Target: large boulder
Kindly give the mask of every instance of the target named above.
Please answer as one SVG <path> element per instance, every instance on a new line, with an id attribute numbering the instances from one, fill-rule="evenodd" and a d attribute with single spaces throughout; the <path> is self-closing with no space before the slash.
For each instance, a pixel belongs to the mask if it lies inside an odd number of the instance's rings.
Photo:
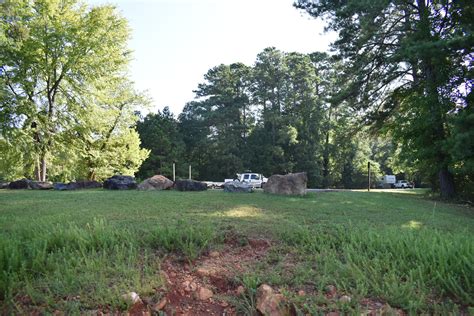
<path id="1" fill-rule="evenodd" d="M 173 181 L 172 181 L 165 177 L 161 175 L 156 175 L 152 177 L 145 180 L 138 185 L 138 189 L 141 190 L 162 190 L 171 189 L 174 185 Z"/>
<path id="2" fill-rule="evenodd" d="M 175 185 L 174 185 L 177 190 L 182 191 L 202 191 L 207 190 L 207 184 L 205 183 L 193 180 L 176 180 Z"/>
<path id="3" fill-rule="evenodd" d="M 44 190 L 53 189 L 53 183 L 51 182 L 47 182 L 35 181 L 24 178 L 24 179 L 19 180 L 11 182 L 8 184 L 8 188 L 11 189 L 25 189 L 40 190 Z"/>
<path id="4" fill-rule="evenodd" d="M 53 186 L 55 190 L 63 191 L 68 190 L 85 189 L 102 188 L 102 183 L 95 181 L 91 181 L 83 180 L 85 181 L 70 182 L 66 184 L 67 183 L 55 182 Z"/>
<path id="5" fill-rule="evenodd" d="M 101 182 L 91 180 L 81 180 L 83 181 L 72 182 L 68 184 L 76 183 L 75 184 L 77 188 L 78 189 L 87 189 L 102 188 L 102 186 L 103 186 Z"/>
<path id="6" fill-rule="evenodd" d="M 67 183 L 57 182 L 53 184 L 54 191 L 55 190 L 61 191 L 74 190 L 79 189 L 78 183 L 74 182 Z"/>
<path id="7" fill-rule="evenodd" d="M 300 173 L 292 173 L 285 175 L 272 175 L 264 186 L 264 192 L 276 194 L 291 195 L 302 195 L 306 194 L 307 182 L 307 176 L 305 172 Z"/>
<path id="8" fill-rule="evenodd" d="M 0 182 L 0 189 L 7 189 L 9 186 L 9 182 Z"/>
<path id="9" fill-rule="evenodd" d="M 137 187 L 134 177 L 130 176 L 119 175 L 115 175 L 110 178 L 104 181 L 103 186 L 105 189 L 118 190 L 123 190 L 136 189 Z"/>
<path id="10" fill-rule="evenodd" d="M 28 189 L 30 188 L 29 183 L 32 181 L 25 178 L 25 179 L 18 180 L 10 182 L 8 186 L 9 189 Z"/>
<path id="11" fill-rule="evenodd" d="M 253 187 L 250 185 L 244 182 L 236 181 L 232 181 L 230 182 L 226 182 L 224 185 L 224 192 L 229 192 L 233 193 L 235 192 L 252 193 L 253 191 Z"/>
<path id="12" fill-rule="evenodd" d="M 53 183 L 51 182 L 30 181 L 29 181 L 29 188 L 35 190 L 48 190 L 53 189 Z"/>

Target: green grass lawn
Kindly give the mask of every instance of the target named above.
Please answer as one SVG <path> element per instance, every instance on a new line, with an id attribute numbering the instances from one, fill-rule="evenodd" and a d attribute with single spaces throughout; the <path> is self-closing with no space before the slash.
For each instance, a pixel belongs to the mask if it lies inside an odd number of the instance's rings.
<path id="1" fill-rule="evenodd" d="M 363 300 L 369 298 L 414 313 L 474 312 L 474 210 L 468 207 L 448 204 L 425 199 L 422 190 L 379 192 L 337 192 L 311 193 L 304 197 L 289 197 L 269 195 L 259 192 L 251 194 L 230 194 L 219 191 L 195 192 L 162 191 L 158 192 L 89 190 L 69 192 L 16 191 L 2 190 L 0 194 L 0 301 L 2 313 L 26 313 L 25 307 L 43 312 L 64 311 L 70 313 L 80 313 L 102 306 L 118 309 L 126 309 L 120 295 L 132 290 L 142 295 L 149 295 L 163 283 L 159 275 L 161 258 L 171 252 L 181 255 L 191 262 L 203 252 L 221 246 L 226 234 L 232 233 L 242 239 L 259 237 L 271 240 L 272 246 L 265 260 L 258 262 L 252 272 L 239 278 L 249 288 L 266 282 L 285 293 L 298 311 L 314 313 L 336 310 L 353 314 L 364 309 Z M 335 285 L 338 290 L 351 296 L 351 303 L 343 303 L 329 300 L 323 295 L 326 285 Z M 299 288 L 306 288 L 312 295 L 304 301 L 290 293 Z M 292 264 L 287 265 L 290 256 Z"/>

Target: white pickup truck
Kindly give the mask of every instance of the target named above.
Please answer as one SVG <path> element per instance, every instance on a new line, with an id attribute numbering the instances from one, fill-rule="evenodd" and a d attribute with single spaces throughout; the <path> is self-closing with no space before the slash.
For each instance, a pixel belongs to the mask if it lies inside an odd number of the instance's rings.
<path id="1" fill-rule="evenodd" d="M 412 188 L 413 186 L 409 181 L 405 180 L 400 180 L 393 184 L 394 189 L 395 188 Z"/>
<path id="2" fill-rule="evenodd" d="M 225 179 L 224 182 L 228 182 L 235 181 L 245 182 L 251 185 L 255 188 L 262 188 L 264 184 L 269 180 L 261 174 L 255 173 L 243 173 L 241 174 L 237 174 L 237 178 L 235 179 Z"/>

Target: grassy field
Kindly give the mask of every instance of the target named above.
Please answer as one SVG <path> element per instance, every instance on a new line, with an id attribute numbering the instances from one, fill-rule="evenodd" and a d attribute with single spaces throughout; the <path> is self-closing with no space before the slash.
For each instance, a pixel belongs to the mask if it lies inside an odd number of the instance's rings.
<path id="1" fill-rule="evenodd" d="M 381 192 L 346 192 L 312 193 L 304 197 L 289 197 L 269 195 L 259 192 L 251 194 L 230 194 L 219 191 L 195 192 L 180 192 L 172 191 L 154 192 L 89 190 L 70 192 L 13 191 L 1 190 L 0 195 L 0 313 L 29 313 L 32 309 L 47 313 L 57 310 L 75 314 L 105 306 L 113 310 L 126 310 L 121 295 L 132 290 L 143 296 L 151 296 L 163 283 L 160 273 L 160 265 L 166 254 L 175 253 L 191 263 L 201 254 L 212 249 L 220 249 L 229 233 L 237 237 L 244 245 L 249 238 L 264 238 L 270 240 L 272 245 L 264 260 L 260 260 L 250 272 L 236 277 L 249 291 L 231 301 L 241 313 L 252 314 L 254 289 L 261 283 L 270 284 L 288 297 L 297 312 L 317 314 L 332 311 L 359 313 L 367 299 L 388 304 L 409 313 L 432 313 L 437 314 L 474 312 L 474 210 L 468 207 L 447 204 L 425 199 L 421 190 Z M 345 303 L 329 299 L 323 294 L 328 285 L 335 285 L 340 292 L 351 296 L 351 302 Z M 293 293 L 302 288 L 312 295 L 303 299 Z"/>

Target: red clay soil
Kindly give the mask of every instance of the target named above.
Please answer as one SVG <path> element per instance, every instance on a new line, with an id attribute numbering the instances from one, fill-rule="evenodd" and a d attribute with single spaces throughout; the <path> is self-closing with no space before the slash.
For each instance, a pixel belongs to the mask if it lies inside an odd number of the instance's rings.
<path id="1" fill-rule="evenodd" d="M 270 243 L 265 240 L 250 240 L 249 245 L 242 247 L 238 247 L 232 242 L 227 243 L 221 251 L 213 251 L 195 261 L 192 266 L 182 262 L 171 256 L 165 259 L 162 265 L 163 276 L 167 284 L 167 291 L 164 296 L 167 302 L 163 310 L 167 315 L 186 316 L 199 315 L 236 315 L 235 308 L 226 301 L 225 297 L 238 296 L 237 289 L 238 285 L 235 281 L 235 276 L 251 269 L 252 265 L 266 255 Z M 209 294 L 208 290 L 212 291 L 212 297 L 201 296 L 200 293 Z"/>

